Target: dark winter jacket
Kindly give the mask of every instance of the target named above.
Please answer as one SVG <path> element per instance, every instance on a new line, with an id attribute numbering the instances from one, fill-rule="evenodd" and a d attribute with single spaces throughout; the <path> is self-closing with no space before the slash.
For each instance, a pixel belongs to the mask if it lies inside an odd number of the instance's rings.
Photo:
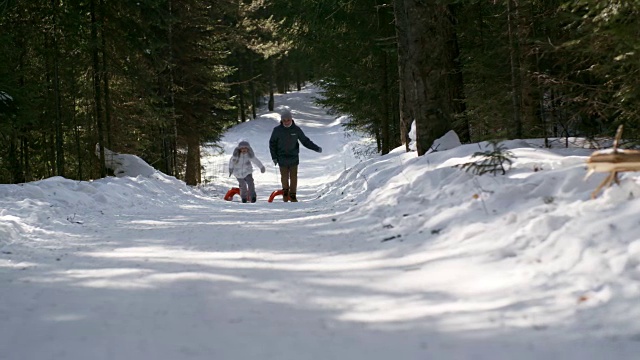
<path id="1" fill-rule="evenodd" d="M 292 121 L 291 126 L 287 128 L 281 123 L 273 129 L 269 142 L 269 146 L 272 159 L 282 166 L 291 166 L 299 164 L 299 141 L 304 146 L 309 149 L 317 152 L 321 152 L 321 148 L 310 140 L 296 124 Z"/>

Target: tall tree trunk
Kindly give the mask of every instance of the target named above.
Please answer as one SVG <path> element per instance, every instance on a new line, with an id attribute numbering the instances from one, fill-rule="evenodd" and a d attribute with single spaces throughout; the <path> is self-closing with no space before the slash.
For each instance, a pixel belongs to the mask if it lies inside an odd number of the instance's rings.
<path id="1" fill-rule="evenodd" d="M 168 29 L 168 42 L 170 54 L 169 55 L 169 78 L 170 76 L 169 86 L 171 113 L 171 124 L 172 136 L 170 141 L 171 157 L 171 174 L 177 178 L 179 177 L 178 164 L 178 148 L 177 144 L 178 138 L 178 129 L 176 109 L 175 98 L 175 85 L 174 66 L 175 62 L 173 50 L 173 27 L 172 22 L 169 22 Z M 170 17 L 173 17 L 173 0 L 169 0 L 168 3 Z"/>
<path id="2" fill-rule="evenodd" d="M 403 9 L 407 22 L 407 47 L 404 52 L 407 56 L 407 69 L 409 73 L 405 78 L 405 93 L 415 94 L 413 107 L 416 126 L 416 143 L 419 156 L 425 154 L 430 148 L 434 141 L 452 128 L 451 103 L 448 93 L 448 72 L 447 59 L 448 55 L 447 36 L 452 30 L 451 16 L 446 5 L 442 5 L 433 1 L 411 0 L 403 0 Z"/>
<path id="3" fill-rule="evenodd" d="M 275 83 L 275 75 L 276 77 L 275 70 L 276 72 L 275 64 L 275 60 L 272 56 L 269 61 L 270 61 L 269 87 L 269 93 L 268 110 L 270 111 L 274 111 L 275 105 L 274 93 Z"/>
<path id="4" fill-rule="evenodd" d="M 378 124 L 374 124 L 375 128 L 375 136 L 377 148 L 377 152 L 382 152 L 382 142 L 380 129 L 379 122 Z"/>
<path id="5" fill-rule="evenodd" d="M 244 85 L 240 84 L 238 87 L 239 104 L 239 108 L 242 122 L 246 122 L 247 120 L 245 107 L 246 109 L 244 94 Z"/>
<path id="6" fill-rule="evenodd" d="M 11 176 L 14 183 L 16 178 L 22 182 L 32 181 L 33 175 L 31 169 L 29 142 L 30 136 L 26 128 L 23 127 L 23 131 L 21 135 L 17 135 L 20 137 L 21 149 L 21 159 L 19 159 L 15 165 L 17 165 L 17 177 Z M 21 74 L 18 81 L 20 89 L 24 89 L 26 82 L 24 74 L 25 64 L 25 60 L 27 53 L 26 45 L 21 41 L 20 43 L 22 50 L 19 57 L 18 72 Z M 13 128 L 9 142 L 13 145 L 14 137 L 16 134 Z M 10 155 L 9 160 L 10 168 L 12 159 Z"/>
<path id="7" fill-rule="evenodd" d="M 48 138 L 47 145 L 48 149 L 50 150 L 48 154 L 49 156 L 49 176 L 53 176 L 57 175 L 56 156 L 56 147 L 55 129 L 48 129 L 46 135 L 45 133 L 45 138 Z"/>
<path id="8" fill-rule="evenodd" d="M 244 87 L 243 68 L 245 65 L 244 58 L 238 56 L 238 72 L 237 72 L 239 83 L 237 87 L 238 103 L 240 114 L 241 122 L 246 122 L 247 120 L 246 114 L 245 95 Z"/>
<path id="9" fill-rule="evenodd" d="M 100 159 L 100 177 L 106 177 L 106 173 L 104 145 L 104 134 L 102 118 L 101 89 L 99 58 L 98 49 L 98 41 L 97 30 L 98 26 L 96 18 L 96 0 L 90 0 L 91 32 L 92 48 L 91 46 L 93 65 L 93 82 L 95 107 L 96 121 L 98 136 L 98 140 Z"/>
<path id="10" fill-rule="evenodd" d="M 163 171 L 167 174 L 173 174 L 172 165 L 172 156 L 170 140 L 171 139 L 170 132 L 171 127 L 166 124 L 162 124 L 160 127 L 160 133 L 162 137 L 162 148 L 161 152 L 163 161 L 162 161 L 164 169 Z"/>
<path id="11" fill-rule="evenodd" d="M 278 92 L 284 94 L 288 93 L 290 91 L 289 84 L 289 63 L 286 57 L 284 57 L 280 60 L 276 69 L 277 79 L 277 84 Z"/>
<path id="12" fill-rule="evenodd" d="M 81 136 L 80 135 L 81 131 L 81 127 L 78 122 L 77 115 L 76 111 L 72 112 L 72 117 L 73 131 L 75 143 L 75 148 L 77 159 L 77 163 L 78 167 L 76 175 L 78 179 L 83 179 L 83 165 Z M 76 96 L 73 96 L 72 105 L 75 110 L 77 105 Z M 76 84 L 75 79 L 72 79 L 72 89 L 76 90 Z M 73 90 L 73 94 L 78 93 Z"/>
<path id="13" fill-rule="evenodd" d="M 57 38 L 57 22 L 58 0 L 51 0 L 51 4 L 53 12 L 52 40 L 53 46 L 53 68 L 54 74 L 53 78 L 55 110 L 55 140 L 56 158 L 56 175 L 64 177 L 65 175 L 64 147 L 63 140 L 63 132 L 61 108 L 60 80 L 59 73 L 59 52 Z"/>
<path id="14" fill-rule="evenodd" d="M 250 80 L 251 78 L 250 85 L 250 96 L 251 104 L 252 118 L 255 119 L 257 118 L 257 109 L 256 111 L 257 103 L 257 99 L 255 87 L 255 83 L 253 79 L 254 77 L 254 61 L 252 58 L 250 61 Z"/>
<path id="15" fill-rule="evenodd" d="M 8 156 L 8 160 L 11 176 L 11 183 L 20 183 L 24 182 L 24 174 L 21 162 L 18 154 L 19 150 L 18 146 L 19 140 L 16 130 L 13 130 L 10 137 L 9 143 Z"/>
<path id="16" fill-rule="evenodd" d="M 381 131 L 381 154 L 389 154 L 391 144 L 390 131 L 390 115 L 389 96 L 388 73 L 387 54 L 385 51 L 381 51 L 381 76 L 382 80 L 381 87 L 381 93 L 383 96 L 381 107 L 382 105 L 381 121 L 380 125 Z"/>
<path id="17" fill-rule="evenodd" d="M 107 49 L 106 38 L 104 28 L 104 0 L 100 0 L 100 9 L 103 20 L 103 25 L 100 32 L 101 41 L 102 63 L 102 76 L 104 91 L 105 113 L 106 136 L 107 140 L 107 147 L 112 149 L 113 146 L 112 141 L 112 106 L 110 97 L 109 74 L 108 70 Z"/>
<path id="18" fill-rule="evenodd" d="M 460 60 L 460 53 L 457 32 L 454 25 L 457 23 L 455 9 L 455 5 L 449 5 L 449 20 L 452 26 L 446 28 L 447 53 L 447 66 L 449 70 L 449 74 L 448 78 L 450 102 L 452 106 L 452 113 L 455 119 L 453 127 L 462 143 L 468 143 L 471 141 L 470 136 L 470 125 L 468 119 L 465 115 L 466 108 L 466 104 L 464 92 L 464 84 L 462 72 L 462 66 Z"/>
<path id="19" fill-rule="evenodd" d="M 21 147 L 20 145 L 21 152 L 21 159 L 20 163 L 23 164 L 23 176 L 24 182 L 28 182 L 33 181 L 33 175 L 31 169 L 31 157 L 29 137 L 27 135 L 23 135 L 21 141 Z"/>
<path id="20" fill-rule="evenodd" d="M 47 101 L 43 110 L 40 121 L 45 126 L 42 126 L 43 142 L 46 156 L 45 161 L 47 168 L 47 176 L 53 176 L 57 175 L 56 146 L 56 138 L 55 134 L 56 130 L 56 125 L 55 116 L 56 112 L 55 107 L 55 94 L 50 88 L 54 81 L 52 75 L 53 71 L 51 70 L 53 66 L 50 64 L 51 58 L 50 54 L 46 54 L 44 61 L 45 63 L 45 82 L 47 85 Z M 44 43 L 47 49 L 54 46 L 50 43 L 50 33 L 44 33 Z M 53 123 L 49 120 L 53 118 Z M 53 109 L 51 106 L 53 103 Z"/>
<path id="21" fill-rule="evenodd" d="M 409 47 L 408 38 L 409 26 L 405 9 L 404 0 L 394 0 L 394 11 L 397 41 L 398 65 L 398 80 L 399 92 L 398 106 L 399 114 L 401 143 L 405 145 L 406 152 L 410 151 L 409 145 L 411 140 L 409 137 L 410 128 L 413 120 L 412 97 L 409 92 L 409 77 L 410 73 L 409 68 L 407 51 Z"/>
<path id="22" fill-rule="evenodd" d="M 521 99 L 522 86 L 520 70 L 520 59 L 517 18 L 517 4 L 515 0 L 507 0 L 508 31 L 510 56 L 511 83 L 512 89 L 513 123 L 514 135 L 517 139 L 522 137 Z"/>
<path id="23" fill-rule="evenodd" d="M 200 173 L 200 138 L 197 133 L 198 132 L 190 131 L 186 134 L 187 148 L 186 170 L 185 173 L 185 181 L 187 185 L 196 186 L 200 181 L 199 175 Z"/>

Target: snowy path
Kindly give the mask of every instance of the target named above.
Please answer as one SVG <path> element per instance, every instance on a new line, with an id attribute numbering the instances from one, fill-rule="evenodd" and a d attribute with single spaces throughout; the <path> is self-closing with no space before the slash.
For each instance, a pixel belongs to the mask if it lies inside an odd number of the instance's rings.
<path id="1" fill-rule="evenodd" d="M 637 239 L 637 202 L 627 198 L 640 187 L 630 180 L 591 203 L 585 200 L 598 179 L 575 186 L 582 177 L 583 151 L 564 156 L 529 148 L 520 151 L 513 177 L 486 177 L 472 181 L 467 173 L 438 164 L 472 155 L 476 147 L 422 159 L 402 153 L 359 164 L 351 152 L 358 140 L 344 138 L 339 122 L 310 104 L 310 91 L 284 98 L 309 137 L 325 149 L 323 155 L 301 150 L 299 203 L 265 202 L 271 191 L 280 187 L 265 142 L 278 118 L 268 116 L 234 127 L 222 141 L 227 155 L 208 158 L 209 164 L 223 164 L 239 139 L 248 139 L 269 171 L 255 174 L 259 199 L 254 205 L 223 201 L 221 197 L 236 181 L 226 177 L 224 166 L 212 189 L 199 192 L 164 178 L 114 178 L 85 183 L 56 178 L 32 184 L 0 186 L 0 360 L 226 360 L 431 359 L 438 360 L 637 359 L 640 352 L 640 243 Z M 532 173 L 533 165 L 547 169 L 548 173 Z"/>
<path id="2" fill-rule="evenodd" d="M 441 331 L 454 325 L 447 322 L 447 307 L 453 312 L 465 302 L 448 294 L 424 289 L 405 289 L 392 283 L 401 274 L 419 269 L 417 265 L 384 261 L 394 250 L 363 251 L 352 236 L 331 235 L 331 215 L 308 214 L 325 210 L 310 204 L 299 203 L 294 213 L 281 205 L 257 203 L 249 214 L 237 203 L 216 207 L 197 207 L 156 211 L 151 215 L 140 213 L 111 215 L 92 225 L 88 223 L 79 234 L 68 233 L 68 240 L 77 234 L 84 242 L 49 252 L 49 256 L 39 256 L 39 262 L 25 267 L 15 281 L 3 284 L 3 293 L 12 295 L 2 304 L 22 316 L 2 319 L 3 334 L 0 347 L 6 350 L 4 359 L 315 359 L 486 359 L 495 359 L 496 353 L 518 354 L 517 359 L 564 358 L 577 350 L 591 359 L 605 359 L 608 349 L 598 356 L 599 342 L 581 340 L 566 353 L 565 345 L 542 332 L 492 331 Z M 416 316 L 405 310 L 433 306 L 433 316 Z M 473 315 L 461 317 L 458 313 L 455 318 L 472 321 Z M 441 276 L 437 273 L 423 272 L 421 276 Z"/>

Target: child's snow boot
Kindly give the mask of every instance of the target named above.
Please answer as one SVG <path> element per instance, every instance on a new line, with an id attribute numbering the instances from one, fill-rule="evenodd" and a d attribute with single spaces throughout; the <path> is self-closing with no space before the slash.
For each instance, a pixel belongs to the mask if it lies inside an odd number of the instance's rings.
<path id="1" fill-rule="evenodd" d="M 298 202 L 297 198 L 296 197 L 296 193 L 290 193 L 289 197 L 291 202 Z"/>

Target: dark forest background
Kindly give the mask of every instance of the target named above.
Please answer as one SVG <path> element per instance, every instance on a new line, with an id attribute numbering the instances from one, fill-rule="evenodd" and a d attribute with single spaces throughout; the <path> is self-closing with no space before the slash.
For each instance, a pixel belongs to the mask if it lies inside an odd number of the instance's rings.
<path id="1" fill-rule="evenodd" d="M 376 138 L 380 154 L 406 143 L 409 125 L 416 120 L 418 156 L 424 154 L 434 140 L 453 128 L 464 143 L 496 139 L 612 136 L 618 125 L 625 124 L 625 136 L 631 144 L 640 134 L 640 0 L 465 0 L 101 0 L 0 0 L 0 183 L 21 183 L 54 176 L 85 180 L 107 176 L 103 148 L 137 155 L 159 170 L 195 185 L 201 182 L 200 152 L 202 144 L 214 144 L 229 126 L 254 119 L 259 105 L 275 109 L 273 93 L 285 93 L 313 82 L 323 87 L 326 111 L 351 115 L 350 126 Z"/>

